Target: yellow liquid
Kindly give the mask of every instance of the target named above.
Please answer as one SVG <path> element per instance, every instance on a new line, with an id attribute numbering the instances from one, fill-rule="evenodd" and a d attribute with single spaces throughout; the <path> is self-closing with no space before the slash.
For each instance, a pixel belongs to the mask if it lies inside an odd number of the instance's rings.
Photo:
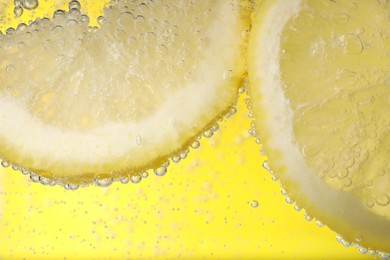
<path id="1" fill-rule="evenodd" d="M 33 183 L 19 172 L 8 169 L 0 169 L 0 259 L 58 259 L 103 258 L 107 259 L 140 258 L 264 258 L 320 258 L 324 259 L 341 258 L 370 258 L 353 248 L 346 248 L 336 241 L 336 235 L 326 227 L 318 227 L 314 221 L 306 221 L 302 212 L 295 211 L 293 206 L 286 203 L 278 183 L 271 180 L 270 174 L 262 168 L 262 161 L 266 159 L 259 154 L 260 147 L 248 132 L 251 121 L 247 114 L 242 94 L 235 115 L 222 124 L 219 131 L 210 139 L 202 139 L 201 148 L 191 151 L 187 158 L 178 164 L 171 164 L 165 177 L 152 175 L 138 184 L 114 184 L 107 188 L 91 187 L 70 191 L 58 186 L 49 187 Z M 23 13 L 22 18 L 28 21 L 30 15 L 40 16 L 65 6 L 51 5 L 43 0 L 35 11 Z M 83 11 L 88 10 L 90 16 L 97 16 L 104 3 L 81 2 Z M 19 19 L 1 21 L 2 29 L 18 24 Z M 12 12 L 13 5 L 6 10 L 1 12 Z"/>

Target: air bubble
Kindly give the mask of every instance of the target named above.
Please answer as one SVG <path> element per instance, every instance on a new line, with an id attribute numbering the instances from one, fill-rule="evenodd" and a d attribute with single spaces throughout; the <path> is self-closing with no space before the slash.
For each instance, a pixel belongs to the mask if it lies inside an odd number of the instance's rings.
<path id="1" fill-rule="evenodd" d="M 345 178 L 343 181 L 344 188 L 345 187 L 350 187 L 352 185 L 352 181 L 351 178 Z"/>
<path id="2" fill-rule="evenodd" d="M 336 240 L 340 243 L 345 247 L 347 247 L 351 246 L 351 243 L 348 242 L 344 240 L 341 236 L 337 235 L 336 238 Z"/>
<path id="3" fill-rule="evenodd" d="M 98 24 L 102 25 L 105 21 L 105 18 L 103 16 L 99 16 L 97 19 Z"/>
<path id="4" fill-rule="evenodd" d="M 125 184 L 129 183 L 130 179 L 127 177 L 123 177 L 118 180 L 123 184 Z"/>
<path id="5" fill-rule="evenodd" d="M 15 0 L 14 3 L 15 7 L 22 7 L 23 3 L 23 1 L 21 0 Z"/>
<path id="6" fill-rule="evenodd" d="M 81 6 L 79 2 L 75 0 L 71 0 L 73 1 L 70 1 L 69 6 L 68 4 L 69 10 L 74 9 L 79 9 L 80 11 Z"/>
<path id="7" fill-rule="evenodd" d="M 373 201 L 370 200 L 365 203 L 366 207 L 371 208 L 375 206 L 373 205 L 375 205 Z"/>
<path id="8" fill-rule="evenodd" d="M 304 213 L 304 217 L 308 222 L 309 220 L 309 222 L 313 220 L 313 217 L 311 216 L 306 213 Z"/>
<path id="9" fill-rule="evenodd" d="M 247 88 L 246 87 L 244 84 L 243 86 L 242 86 L 238 89 L 238 93 L 241 94 L 245 93 Z"/>
<path id="10" fill-rule="evenodd" d="M 210 130 L 206 130 L 203 134 L 203 136 L 207 138 L 211 138 L 213 135 L 214 134 L 212 130 L 208 129 Z"/>
<path id="11" fill-rule="evenodd" d="M 224 72 L 223 77 L 224 80 L 230 80 L 232 77 L 232 73 L 233 75 L 232 70 L 228 70 Z"/>
<path id="12" fill-rule="evenodd" d="M 179 155 L 173 155 L 175 156 L 171 156 L 173 157 L 171 158 L 174 163 L 176 163 L 180 162 L 181 158 L 181 156 Z"/>
<path id="13" fill-rule="evenodd" d="M 90 19 L 87 15 L 81 15 L 80 19 L 82 23 L 89 23 Z"/>
<path id="14" fill-rule="evenodd" d="M 388 195 L 386 194 L 381 194 L 377 196 L 375 200 L 376 200 L 377 204 L 380 206 L 388 206 L 390 201 L 390 199 Z"/>
<path id="15" fill-rule="evenodd" d="M 248 113 L 248 118 L 253 118 L 254 117 L 253 114 L 252 110 L 250 109 Z M 249 108 L 248 107 L 248 109 L 249 109 Z"/>
<path id="16" fill-rule="evenodd" d="M 15 165 L 12 165 L 12 169 L 16 171 L 19 170 L 19 166 Z"/>
<path id="17" fill-rule="evenodd" d="M 21 168 L 20 169 L 21 173 L 24 175 L 28 175 L 30 173 L 27 169 Z"/>
<path id="18" fill-rule="evenodd" d="M 19 18 L 23 13 L 23 8 L 19 6 L 15 6 L 14 11 L 14 13 L 15 17 Z"/>
<path id="19" fill-rule="evenodd" d="M 144 16 L 142 15 L 137 15 L 135 18 L 135 20 L 139 23 L 147 21 L 146 20 Z"/>
<path id="20" fill-rule="evenodd" d="M 296 204 L 294 206 L 294 210 L 299 211 L 301 211 L 303 209 Z"/>
<path id="21" fill-rule="evenodd" d="M 267 160 L 264 160 L 262 164 L 262 166 L 265 170 L 270 171 L 271 170 L 269 166 L 269 164 Z"/>
<path id="22" fill-rule="evenodd" d="M 186 150 L 180 153 L 181 160 L 182 159 L 183 159 L 187 158 L 189 151 L 190 150 Z"/>
<path id="23" fill-rule="evenodd" d="M 55 34 L 56 34 L 62 31 L 63 31 L 64 28 L 62 26 L 58 25 L 54 27 L 53 26 L 52 33 Z"/>
<path id="24" fill-rule="evenodd" d="M 39 182 L 43 185 L 47 185 L 51 184 L 52 181 L 49 179 L 42 176 L 39 176 Z"/>
<path id="25" fill-rule="evenodd" d="M 78 25 L 78 21 L 77 21 L 73 19 L 69 19 L 66 23 L 66 26 L 69 27 L 77 26 Z"/>
<path id="26" fill-rule="evenodd" d="M 134 175 L 130 177 L 130 181 L 134 184 L 135 184 L 139 183 L 142 179 L 143 178 L 139 175 Z"/>
<path id="27" fill-rule="evenodd" d="M 26 28 L 27 30 L 27 25 L 24 23 L 22 23 L 17 26 L 17 31 L 21 31 L 20 32 L 25 30 Z"/>
<path id="28" fill-rule="evenodd" d="M 73 191 L 78 189 L 79 187 L 79 185 L 75 184 L 67 184 L 64 186 L 65 190 L 73 190 Z"/>
<path id="29" fill-rule="evenodd" d="M 246 29 L 242 31 L 242 38 L 246 40 L 247 38 L 248 40 L 249 35 L 249 31 L 250 30 Z"/>
<path id="30" fill-rule="evenodd" d="M 10 73 L 14 71 L 15 71 L 15 67 L 11 64 L 12 65 L 8 65 L 6 68 L 6 72 Z"/>
<path id="31" fill-rule="evenodd" d="M 39 4 L 38 0 L 24 0 L 23 3 L 23 7 L 28 10 L 33 10 L 37 8 Z"/>
<path id="32" fill-rule="evenodd" d="M 214 133 L 217 132 L 219 129 L 219 125 L 220 124 L 216 123 L 210 128 Z"/>
<path id="33" fill-rule="evenodd" d="M 324 225 L 321 221 L 317 220 L 316 221 L 316 225 L 319 227 L 323 227 Z"/>
<path id="34" fill-rule="evenodd" d="M 110 186 L 113 182 L 113 179 L 111 178 L 107 179 L 94 179 L 94 183 L 98 186 L 101 187 L 106 187 Z"/>
<path id="35" fill-rule="evenodd" d="M 138 135 L 136 138 L 136 141 L 137 145 L 142 145 L 142 141 L 143 141 L 141 137 L 141 136 Z"/>
<path id="36" fill-rule="evenodd" d="M 122 12 L 118 19 L 118 24 L 126 28 L 127 28 L 133 24 L 134 17 L 132 13 L 130 12 Z"/>
<path id="37" fill-rule="evenodd" d="M 163 44 L 159 44 L 156 48 L 156 52 L 161 55 L 166 55 L 168 52 L 168 48 Z"/>
<path id="38" fill-rule="evenodd" d="M 39 182 L 39 176 L 33 173 L 30 173 L 30 179 L 31 181 L 36 183 Z"/>
<path id="39" fill-rule="evenodd" d="M 53 19 L 55 22 L 59 22 L 63 20 L 64 18 L 65 20 L 65 11 L 61 10 L 56 10 L 53 15 Z"/>
<path id="40" fill-rule="evenodd" d="M 359 249 L 358 249 L 361 254 L 366 254 L 368 251 L 368 249 L 364 247 L 361 247 L 360 245 Z"/>
<path id="41" fill-rule="evenodd" d="M 305 145 L 302 148 L 302 154 L 306 157 L 310 157 L 315 155 L 318 154 L 319 151 L 317 147 L 312 147 Z"/>
<path id="42" fill-rule="evenodd" d="M 252 200 L 250 204 L 252 208 L 257 208 L 259 206 L 259 202 L 256 200 Z"/>
<path id="43" fill-rule="evenodd" d="M 167 172 L 167 167 L 161 166 L 163 167 L 160 167 L 154 170 L 154 173 L 158 176 L 164 176 Z"/>
<path id="44" fill-rule="evenodd" d="M 13 28 L 8 28 L 7 30 L 6 28 L 6 33 L 7 35 L 11 35 L 15 33 L 15 29 Z"/>
<path id="45" fill-rule="evenodd" d="M 338 170 L 336 174 L 339 179 L 342 179 L 348 176 L 349 172 L 348 173 L 348 169 L 342 168 Z"/>
<path id="46" fill-rule="evenodd" d="M 143 172 L 141 175 L 141 177 L 145 179 L 146 178 L 149 176 L 148 172 Z"/>
<path id="47" fill-rule="evenodd" d="M 1 164 L 2 167 L 6 168 L 10 166 L 10 164 L 6 161 L 2 161 Z"/>
<path id="48" fill-rule="evenodd" d="M 352 244 L 348 242 L 343 239 L 342 238 L 341 244 L 345 247 L 350 247 L 351 245 Z"/>
<path id="49" fill-rule="evenodd" d="M 288 197 L 286 197 L 285 200 L 287 204 L 292 204 L 295 202 L 292 200 Z"/>
<path id="50" fill-rule="evenodd" d="M 381 252 L 377 251 L 378 254 L 383 260 L 388 259 L 390 258 L 390 254 L 389 253 Z"/>
<path id="51" fill-rule="evenodd" d="M 231 107 L 229 111 L 225 116 L 227 118 L 229 118 L 235 114 L 236 114 L 237 110 L 235 107 Z"/>
<path id="52" fill-rule="evenodd" d="M 70 10 L 68 14 L 68 17 L 72 19 L 78 19 L 81 15 L 81 13 L 79 9 L 74 8 Z"/>
<path id="53" fill-rule="evenodd" d="M 196 140 L 197 141 L 195 141 L 191 144 L 191 148 L 196 149 L 200 147 L 200 142 Z"/>

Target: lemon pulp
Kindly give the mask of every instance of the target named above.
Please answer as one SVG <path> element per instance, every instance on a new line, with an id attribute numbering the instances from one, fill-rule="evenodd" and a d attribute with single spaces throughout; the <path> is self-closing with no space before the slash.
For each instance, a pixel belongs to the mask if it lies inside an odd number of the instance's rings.
<path id="1" fill-rule="evenodd" d="M 248 29 L 248 2 L 234 1 L 200 1 L 196 3 L 171 1 L 157 2 L 131 1 L 116 1 L 106 8 L 103 16 L 99 18 L 100 28 L 88 27 L 89 20 L 76 4 L 67 12 L 58 9 L 51 19 L 38 19 L 28 25 L 20 24 L 15 30 L 8 29 L 6 35 L 0 35 L 0 119 L 0 155 L 4 160 L 44 176 L 64 182 L 88 183 L 96 177 L 112 177 L 138 174 L 146 168 L 157 167 L 172 155 L 188 147 L 189 143 L 208 127 L 234 103 L 244 69 L 244 63 L 241 58 L 244 46 L 242 32 Z M 230 49 L 221 54 L 220 49 Z"/>
<path id="2" fill-rule="evenodd" d="M 258 136 L 263 143 L 273 171 L 279 178 L 292 199 L 314 216 L 342 235 L 345 239 L 376 250 L 390 251 L 390 163 L 388 159 L 390 154 L 390 114 L 389 77 L 390 73 L 389 56 L 389 32 L 388 12 L 390 5 L 385 1 L 281 1 L 264 1 L 260 4 L 254 20 L 249 51 L 249 67 L 250 89 Z"/>

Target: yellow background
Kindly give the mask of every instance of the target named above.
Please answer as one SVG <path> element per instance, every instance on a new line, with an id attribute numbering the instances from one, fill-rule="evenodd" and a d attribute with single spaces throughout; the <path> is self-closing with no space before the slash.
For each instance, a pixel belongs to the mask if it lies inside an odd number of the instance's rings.
<path id="1" fill-rule="evenodd" d="M 314 221 L 306 221 L 302 211 L 297 212 L 292 205 L 287 204 L 279 186 L 261 166 L 264 157 L 259 154 L 260 147 L 248 133 L 250 122 L 243 100 L 246 95 L 241 95 L 237 114 L 220 124 L 220 129 L 212 139 L 202 138 L 200 149 L 191 150 L 188 158 L 178 164 L 171 164 L 165 177 L 158 177 L 151 173 L 149 177 L 138 184 L 125 184 L 115 183 L 107 188 L 90 187 L 68 192 L 61 187 L 49 187 L 33 183 L 25 176 L 10 169 L 0 169 L 0 259 L 25 258 L 29 259 L 130 258 L 236 258 L 311 258 L 322 259 L 345 258 L 371 258 L 361 254 L 353 247 L 346 248 L 336 241 L 336 235 L 326 227 L 318 227 Z M 42 0 L 36 12 L 25 12 L 21 19 L 28 21 L 31 17 L 51 13 L 57 8 L 65 8 L 60 1 L 51 6 Z M 12 6 L 5 9 L 0 10 L 0 17 L 11 17 L 2 20 L 0 29 L 4 30 L 8 26 L 15 26 L 21 20 L 12 18 Z M 81 1 L 83 10 L 96 18 L 104 3 Z M 259 203 L 257 207 L 250 206 L 253 199 Z M 11 2 L 3 0 L 0 3 Z"/>

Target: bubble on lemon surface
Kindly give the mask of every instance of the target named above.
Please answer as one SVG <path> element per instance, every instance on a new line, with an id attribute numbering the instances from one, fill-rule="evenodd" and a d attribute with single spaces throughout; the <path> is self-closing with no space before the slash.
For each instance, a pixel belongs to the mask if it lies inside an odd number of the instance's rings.
<path id="1" fill-rule="evenodd" d="M 39 4 L 38 0 L 23 0 L 22 3 L 23 8 L 27 9 L 28 10 L 33 10 L 37 8 Z"/>
<path id="2" fill-rule="evenodd" d="M 306 12 L 296 18 L 290 20 L 283 33 L 284 37 L 281 43 L 282 52 L 280 61 L 286 95 L 290 100 L 292 108 L 296 110 L 294 130 L 308 164 L 330 185 L 338 189 L 349 191 L 359 186 L 363 194 L 369 194 L 374 192 L 370 184 L 371 180 L 376 179 L 375 187 L 380 190 L 372 195 L 371 202 L 364 204 L 369 208 L 390 219 L 389 210 L 382 208 L 387 206 L 390 193 L 390 178 L 380 178 L 380 173 L 385 171 L 389 154 L 386 148 L 390 146 L 387 127 L 382 127 L 390 124 L 390 117 L 387 110 L 388 88 L 385 73 L 390 67 L 383 59 L 383 50 L 389 47 L 387 43 L 388 34 L 369 34 L 377 30 L 379 23 L 383 31 L 390 30 L 387 20 L 387 14 L 380 3 L 361 2 L 357 8 L 341 5 L 337 8 L 345 10 L 335 13 L 332 6 L 324 2 L 309 2 L 309 7 Z M 357 23 L 358 17 L 367 17 L 367 9 L 377 14 L 378 22 Z M 312 23 L 311 10 L 317 10 L 321 5 L 321 13 L 329 18 Z M 305 75 L 304 82 L 296 69 L 308 71 L 319 66 L 323 69 Z M 335 35 L 332 31 L 335 27 L 329 20 L 333 21 L 347 32 Z M 308 50 L 313 54 L 313 58 L 296 59 Z M 306 93 L 310 93 L 311 100 L 307 100 L 308 96 L 299 93 L 304 88 Z M 370 69 L 361 62 L 370 59 Z M 320 86 L 322 91 L 317 93 L 314 91 Z M 330 140 L 330 129 L 334 129 Z M 325 100 L 321 97 L 333 96 Z M 329 111 L 328 115 L 320 111 Z M 341 140 L 337 144 L 332 140 Z M 300 32 L 295 31 L 299 25 Z M 314 28 L 322 28 L 320 32 Z M 323 136 L 319 140 L 314 137 Z M 344 108 L 337 111 L 336 107 Z M 306 105 L 299 106 L 306 101 Z M 300 82 L 298 88 L 296 82 Z"/>
<path id="3" fill-rule="evenodd" d="M 237 9 L 233 9 L 223 1 L 219 4 L 205 1 L 202 5 L 193 5 L 185 2 L 167 1 L 162 9 L 162 4 L 155 2 L 131 1 L 114 1 L 104 9 L 104 15 L 97 18 L 98 27 L 89 26 L 90 18 L 81 12 L 82 8 L 79 1 L 73 0 L 68 2 L 68 11 L 56 9 L 51 20 L 45 18 L 33 20 L 27 24 L 21 24 L 15 29 L 11 28 L 6 31 L 6 37 L 0 36 L 0 44 L 6 46 L 0 69 L 6 71 L 7 75 L 0 89 L 0 93 L 16 100 L 36 121 L 65 133 L 87 134 L 108 125 L 131 123 L 135 125 L 162 110 L 158 109 L 180 91 L 180 95 L 186 95 L 183 89 L 195 84 L 208 84 L 200 74 L 210 74 L 203 67 L 208 67 L 209 60 L 218 59 L 212 53 L 204 54 L 210 47 L 210 40 L 217 43 L 213 26 L 218 23 L 212 13 L 217 14 L 218 19 L 226 20 L 226 13 L 237 13 Z M 157 167 L 160 156 L 169 156 L 174 163 L 187 157 L 188 150 L 178 143 L 185 144 L 196 136 L 211 137 L 218 129 L 218 124 L 212 124 L 223 114 L 223 110 L 232 106 L 234 88 L 224 89 L 231 100 L 223 106 L 213 108 L 211 102 L 204 122 L 188 126 L 189 133 L 183 130 L 173 141 L 176 148 L 169 150 L 169 144 L 154 150 L 150 147 L 156 140 L 145 136 L 144 132 L 153 132 L 145 129 L 126 135 L 137 146 L 134 150 L 145 150 L 154 157 L 148 162 L 127 157 L 122 159 L 139 163 L 134 169 L 155 168 L 156 175 L 165 175 L 166 166 Z M 105 170 L 87 172 L 98 186 L 106 186 L 107 179 L 102 180 L 95 176 L 115 175 L 115 179 L 125 171 L 130 181 L 137 183 L 139 178 L 129 176 L 128 165 L 111 162 L 97 162 L 96 166 Z M 218 80 L 229 85 L 240 79 L 234 65 L 242 62 L 237 58 L 236 62 L 221 67 Z M 182 120 L 173 113 L 166 121 L 156 120 L 161 125 L 147 126 L 152 129 L 158 127 L 163 129 L 184 127 Z M 39 2 L 35 0 L 15 1 L 14 7 L 32 11 L 39 6 Z M 176 106 L 178 111 L 186 106 L 179 101 Z M 235 28 L 243 25 L 247 22 L 233 22 Z M 51 172 L 47 170 L 40 170 L 46 178 Z M 44 160 L 18 160 L 27 161 L 33 164 Z M 108 169 L 109 164 L 115 164 L 114 170 Z M 162 146 L 165 138 L 159 137 Z M 15 55 L 14 49 L 19 50 L 20 54 Z M 215 118 L 208 118 L 211 114 L 215 114 Z M 185 121 L 193 117 L 187 115 Z M 214 95 L 212 90 L 206 93 Z M 62 149 L 56 149 L 57 155 Z M 240 33 L 246 28 L 239 28 Z M 42 162 L 48 166 L 52 163 Z M 212 126 L 205 131 L 207 125 Z M 81 168 L 77 167 L 68 172 Z M 240 20 L 238 14 L 235 19 Z M 126 89 L 122 86 L 131 86 Z M 28 91 L 23 90 L 28 86 Z"/>
<path id="4" fill-rule="evenodd" d="M 23 8 L 20 6 L 15 6 L 14 11 L 14 13 L 16 17 L 20 17 L 23 13 Z"/>

